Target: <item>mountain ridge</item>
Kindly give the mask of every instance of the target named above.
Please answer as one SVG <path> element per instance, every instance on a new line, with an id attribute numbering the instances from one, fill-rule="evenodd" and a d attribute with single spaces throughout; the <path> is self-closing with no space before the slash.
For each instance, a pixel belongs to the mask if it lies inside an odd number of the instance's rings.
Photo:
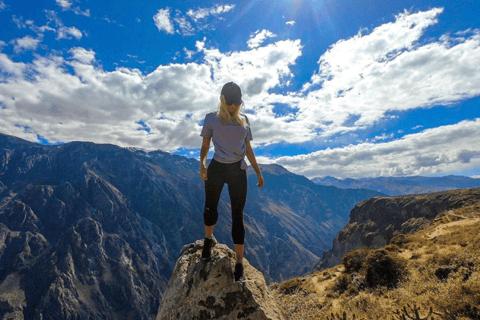
<path id="1" fill-rule="evenodd" d="M 35 314 L 34 319 L 65 318 L 67 314 L 74 318 L 103 317 L 118 318 L 121 314 L 137 319 L 147 319 L 154 315 L 174 267 L 178 251 L 187 243 L 192 243 L 203 237 L 203 185 L 198 176 L 199 161 L 158 151 L 131 150 L 107 144 L 98 145 L 90 142 L 76 142 L 53 146 L 44 146 L 0 134 L 0 286 L 8 279 L 19 279 L 18 292 L 26 294 L 17 311 L 23 314 Z M 263 273 L 267 282 L 278 281 L 311 271 L 322 253 L 347 220 L 349 210 L 356 202 L 381 194 L 368 190 L 354 191 L 316 185 L 305 177 L 295 175 L 278 166 L 263 166 L 267 185 L 261 189 L 256 188 L 253 169 L 249 168 L 249 191 L 245 208 L 246 238 L 246 256 L 252 265 Z M 228 192 L 223 192 L 219 206 L 220 215 L 215 234 L 222 243 L 231 244 Z M 25 291 L 25 283 L 30 287 L 35 283 L 35 290 Z"/>
<path id="2" fill-rule="evenodd" d="M 328 186 L 335 186 L 344 189 L 357 188 L 373 190 L 392 196 L 412 194 L 418 194 L 445 191 L 454 189 L 458 189 L 480 187 L 480 179 L 476 179 L 463 176 L 448 175 L 443 177 L 427 177 L 423 176 L 401 177 L 387 177 L 367 178 L 351 179 L 353 178 L 339 179 L 329 176 L 321 178 L 314 178 L 311 180 L 315 183 Z"/>

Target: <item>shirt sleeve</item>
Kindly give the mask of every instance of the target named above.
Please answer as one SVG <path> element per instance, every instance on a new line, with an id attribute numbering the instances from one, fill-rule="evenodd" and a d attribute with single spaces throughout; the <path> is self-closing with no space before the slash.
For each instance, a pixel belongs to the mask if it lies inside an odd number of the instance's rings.
<path id="1" fill-rule="evenodd" d="M 200 136 L 207 138 L 211 138 L 213 134 L 213 130 L 211 120 L 210 121 L 211 117 L 210 118 L 208 114 L 205 117 L 203 127 Z"/>
<path id="2" fill-rule="evenodd" d="M 250 124 L 248 119 L 246 115 L 245 114 L 245 119 L 247 123 L 247 133 L 245 141 L 246 139 L 246 141 L 250 141 L 254 139 L 253 138 Z"/>

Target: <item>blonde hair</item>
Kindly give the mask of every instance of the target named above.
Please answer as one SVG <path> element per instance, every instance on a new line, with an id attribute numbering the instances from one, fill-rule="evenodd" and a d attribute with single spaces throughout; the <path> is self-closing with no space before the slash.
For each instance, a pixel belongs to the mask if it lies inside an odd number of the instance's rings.
<path id="1" fill-rule="evenodd" d="M 240 110 L 243 105 L 243 100 L 240 105 L 236 105 L 236 108 L 232 115 L 230 114 L 227 108 L 227 104 L 224 96 L 222 95 L 221 94 L 220 101 L 220 102 L 218 110 L 217 115 L 221 123 L 224 125 L 228 124 L 245 125 L 246 123 L 245 117 L 241 115 Z"/>

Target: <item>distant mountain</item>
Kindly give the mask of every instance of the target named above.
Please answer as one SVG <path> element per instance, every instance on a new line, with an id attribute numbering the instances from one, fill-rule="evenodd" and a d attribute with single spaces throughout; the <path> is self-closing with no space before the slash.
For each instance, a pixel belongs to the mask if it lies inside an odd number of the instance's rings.
<path id="1" fill-rule="evenodd" d="M 344 189 L 365 189 L 374 190 L 391 196 L 413 194 L 417 194 L 437 192 L 456 189 L 471 188 L 480 187 L 480 179 L 476 179 L 463 176 L 450 175 L 442 177 L 425 177 L 421 176 L 407 177 L 380 177 L 376 178 L 344 179 L 339 179 L 329 176 L 322 178 L 315 178 L 311 180 L 318 185 L 333 186 Z"/>
<path id="2" fill-rule="evenodd" d="M 204 200 L 203 182 L 198 178 L 199 161 L 158 151 L 150 152 L 135 149 L 81 142 L 76 142 L 55 146 L 43 146 L 0 134 L 0 316 L 15 314 L 20 318 L 43 319 L 149 319 L 154 316 L 182 246 L 204 237 L 202 216 Z M 245 211 L 246 233 L 246 257 L 252 265 L 263 273 L 267 281 L 279 281 L 307 272 L 313 268 L 323 251 L 329 248 L 335 235 L 347 222 L 349 210 L 358 202 L 382 194 L 368 190 L 345 190 L 334 187 L 317 185 L 303 176 L 294 175 L 278 165 L 261 166 L 266 182 L 264 188 L 258 190 L 253 170 L 248 170 L 249 190 Z M 220 217 L 214 232 L 218 240 L 232 247 L 228 192 L 224 192 L 219 205 Z"/>

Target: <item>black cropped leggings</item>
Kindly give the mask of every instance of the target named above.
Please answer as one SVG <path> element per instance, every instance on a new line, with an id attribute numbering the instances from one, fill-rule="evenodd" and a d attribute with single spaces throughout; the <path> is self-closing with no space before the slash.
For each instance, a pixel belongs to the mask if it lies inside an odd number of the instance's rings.
<path id="1" fill-rule="evenodd" d="M 247 190 L 247 181 L 246 170 L 241 169 L 241 162 L 229 164 L 221 163 L 212 159 L 207 171 L 207 179 L 205 182 L 205 196 L 204 219 L 205 226 L 212 226 L 216 224 L 218 217 L 218 213 L 217 209 L 220 197 L 224 184 L 227 184 L 231 202 L 232 218 L 232 236 L 234 244 L 240 245 L 244 245 L 245 231 L 243 217 L 243 211 L 246 200 Z"/>

